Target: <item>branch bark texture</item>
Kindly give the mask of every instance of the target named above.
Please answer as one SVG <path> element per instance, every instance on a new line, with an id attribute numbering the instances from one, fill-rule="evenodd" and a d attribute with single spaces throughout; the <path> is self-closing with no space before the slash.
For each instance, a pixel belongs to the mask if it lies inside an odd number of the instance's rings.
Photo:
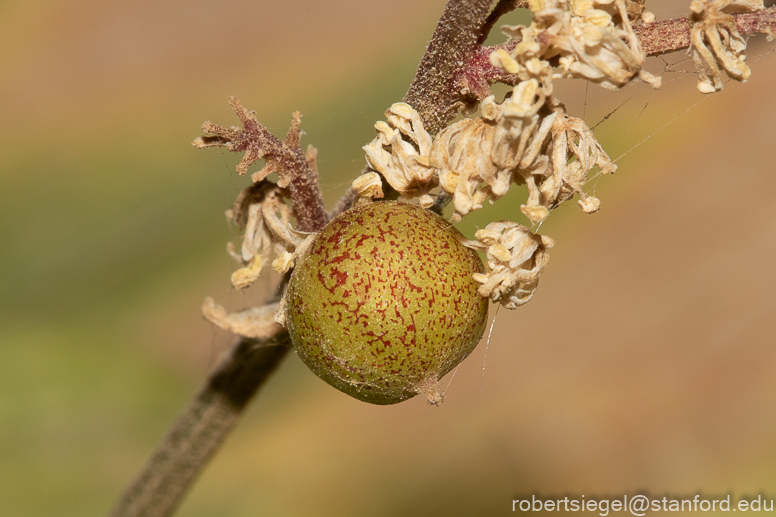
<path id="1" fill-rule="evenodd" d="M 651 56 L 665 54 L 690 47 L 690 40 L 689 19 L 682 18 L 652 23 L 634 27 L 636 33 L 643 49 L 646 54 Z M 743 35 L 750 35 L 758 33 L 776 34 L 776 5 L 760 11 L 733 15 L 739 32 Z"/>
<path id="2" fill-rule="evenodd" d="M 466 84 L 461 80 L 470 57 L 479 46 L 479 41 L 493 0 L 450 0 L 446 7 L 404 100 L 419 113 L 428 132 L 433 136 L 443 128 L 456 116 L 462 98 L 466 93 Z"/>

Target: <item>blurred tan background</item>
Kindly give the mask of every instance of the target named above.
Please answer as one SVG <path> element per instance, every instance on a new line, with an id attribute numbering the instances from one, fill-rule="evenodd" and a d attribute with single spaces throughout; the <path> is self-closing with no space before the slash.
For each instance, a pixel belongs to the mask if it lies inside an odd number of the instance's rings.
<path id="1" fill-rule="evenodd" d="M 492 335 L 456 372 L 441 409 L 415 399 L 393 407 L 375 407 L 353 400 L 322 383 L 292 356 L 262 392 L 179 511 L 180 516 L 507 515 L 514 497 L 530 493 L 616 495 L 645 489 L 654 494 L 776 494 L 776 267 L 776 218 L 774 160 L 776 57 L 774 46 L 757 37 L 750 45 L 751 80 L 708 98 L 698 94 L 685 54 L 651 62 L 648 69 L 663 73 L 665 87 L 656 93 L 639 84 L 613 94 L 585 84 L 558 84 L 557 94 L 592 126 L 620 107 L 595 130 L 621 171 L 587 185 L 603 201 L 600 213 L 586 216 L 573 204 L 555 211 L 540 230 L 558 241 L 533 301 L 519 311 L 498 311 Z M 304 142 L 316 145 L 327 203 L 333 204 L 365 162 L 361 150 L 385 108 L 402 97 L 444 5 L 444 1 L 212 2 L 166 0 L 132 3 L 34 0 L 0 2 L 0 514 L 11 516 L 83 516 L 105 514 L 232 339 L 200 318 L 199 306 L 206 295 L 238 310 L 261 298 L 266 282 L 243 294 L 230 289 L 226 241 L 239 237 L 222 215 L 248 179 L 235 176 L 236 155 L 220 150 L 197 151 L 190 146 L 204 120 L 235 125 L 227 97 L 237 95 L 275 134 L 284 134 L 294 109 L 303 112 Z M 498 218 L 522 219 L 517 208 L 525 193 L 515 187 L 507 199 L 460 224 L 466 234 Z M 684 14 L 673 1 L 648 2 L 660 19 Z"/>

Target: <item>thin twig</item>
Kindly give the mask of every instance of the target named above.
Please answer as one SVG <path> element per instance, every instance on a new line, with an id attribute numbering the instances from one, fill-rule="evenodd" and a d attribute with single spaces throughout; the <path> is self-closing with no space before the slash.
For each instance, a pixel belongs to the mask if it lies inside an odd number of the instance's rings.
<path id="1" fill-rule="evenodd" d="M 289 351 L 289 339 L 287 331 L 283 330 L 276 335 L 261 341 L 244 338 L 240 340 L 221 363 L 210 375 L 205 385 L 182 415 L 177 419 L 143 469 L 111 513 L 111 517 L 165 517 L 172 514 L 203 467 L 217 450 L 236 423 L 244 408 Z"/>
<path id="2" fill-rule="evenodd" d="M 651 56 L 663 54 L 687 48 L 690 44 L 689 22 L 687 18 L 682 18 L 663 21 L 634 27 L 636 33 L 643 49 L 646 54 Z M 776 6 L 762 10 L 748 13 L 733 14 L 738 30 L 743 36 L 757 33 L 776 34 Z"/>

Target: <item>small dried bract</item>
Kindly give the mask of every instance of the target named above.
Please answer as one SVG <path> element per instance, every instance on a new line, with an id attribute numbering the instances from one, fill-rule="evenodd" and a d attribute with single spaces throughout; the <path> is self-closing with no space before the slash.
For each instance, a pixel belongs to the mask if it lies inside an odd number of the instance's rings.
<path id="1" fill-rule="evenodd" d="M 691 4 L 690 31 L 691 44 L 688 51 L 692 57 L 699 77 L 698 89 L 703 93 L 711 93 L 722 90 L 723 86 L 720 68 L 724 69 L 728 76 L 744 83 L 750 76 L 751 71 L 744 61 L 746 57 L 743 53 L 747 45 L 746 41 L 738 31 L 732 13 L 748 12 L 764 9 L 763 0 L 693 0 Z"/>
<path id="2" fill-rule="evenodd" d="M 375 199 L 383 198 L 384 194 L 382 189 L 383 187 L 382 180 L 379 174 L 373 172 L 369 172 L 360 176 L 352 182 L 352 187 L 359 197 L 354 204 L 356 206 L 369 202 Z"/>

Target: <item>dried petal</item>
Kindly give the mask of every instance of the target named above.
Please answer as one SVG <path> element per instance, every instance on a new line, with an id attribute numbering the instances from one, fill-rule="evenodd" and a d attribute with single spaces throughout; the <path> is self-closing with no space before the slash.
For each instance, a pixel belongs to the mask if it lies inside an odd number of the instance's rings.
<path id="1" fill-rule="evenodd" d="M 362 198 L 372 199 L 373 198 L 381 198 L 384 196 L 382 188 L 382 180 L 378 173 L 372 172 L 360 176 L 352 182 L 352 187 L 358 194 Z"/>

